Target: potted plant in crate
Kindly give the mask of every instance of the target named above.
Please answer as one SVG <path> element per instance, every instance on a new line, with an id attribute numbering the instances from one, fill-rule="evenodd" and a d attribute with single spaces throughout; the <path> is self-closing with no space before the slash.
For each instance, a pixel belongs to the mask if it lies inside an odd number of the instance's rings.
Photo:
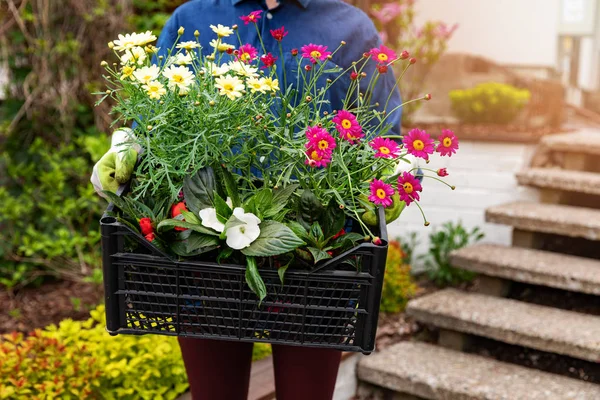
<path id="1" fill-rule="evenodd" d="M 109 97 L 114 100 L 115 124 L 134 128 L 120 128 L 113 137 L 113 147 L 96 166 L 96 176 L 111 203 L 102 221 L 103 255 L 108 330 L 112 333 L 153 333 L 252 341 L 278 342 L 368 352 L 373 349 L 387 249 L 386 223 L 397 218 L 404 207 L 418 200 L 423 176 L 401 167 L 408 153 L 426 159 L 435 152 L 450 156 L 459 144 L 453 133 L 445 130 L 436 143 L 426 132 L 415 129 L 403 137 L 389 134 L 388 117 L 393 112 L 371 102 L 372 90 L 391 64 L 409 61 L 383 46 L 373 49 L 345 71 L 330 62 L 332 53 L 344 50 L 345 42 L 331 52 L 325 46 L 310 44 L 278 57 L 295 63 L 297 74 L 278 81 L 274 54 L 261 54 L 249 44 L 233 45 L 228 39 L 236 27 L 210 26 L 215 37 L 211 49 L 202 49 L 198 41 L 179 42 L 163 56 L 157 56 L 151 33 L 127 34 L 111 44 L 122 65 L 105 63 L 108 88 L 101 101 Z M 346 80 L 348 90 L 343 109 L 328 111 L 327 93 L 340 80 Z M 363 70 L 368 63 L 377 63 L 375 75 L 367 77 Z"/>

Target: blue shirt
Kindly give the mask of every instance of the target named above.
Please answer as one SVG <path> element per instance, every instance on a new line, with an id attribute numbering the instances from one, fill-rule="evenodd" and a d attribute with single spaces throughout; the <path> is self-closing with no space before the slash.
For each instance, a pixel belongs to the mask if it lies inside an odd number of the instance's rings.
<path id="1" fill-rule="evenodd" d="M 194 30 L 200 31 L 200 43 L 203 48 L 212 50 L 209 44 L 216 36 L 209 26 L 220 24 L 227 26 L 238 25 L 238 31 L 242 41 L 252 45 L 262 54 L 262 47 L 259 37 L 253 24 L 245 25 L 240 16 L 247 15 L 256 10 L 264 10 L 257 24 L 267 51 L 280 58 L 279 43 L 270 35 L 270 30 L 284 26 L 289 33 L 282 42 L 288 84 L 295 84 L 297 63 L 291 54 L 291 49 L 298 49 L 310 43 L 328 46 L 328 50 L 333 52 L 343 41 L 348 42 L 328 62 L 345 69 L 361 59 L 364 53 L 382 43 L 375 27 L 367 15 L 360 10 L 339 0 L 280 0 L 280 5 L 274 9 L 268 10 L 263 0 L 193 0 L 178 7 L 166 24 L 158 40 L 159 54 L 165 54 L 173 45 L 177 38 L 179 28 L 184 27 L 185 31 L 180 41 L 195 41 Z M 390 67 L 388 73 L 382 74 L 373 93 L 372 103 L 380 103 L 378 110 L 382 110 L 395 83 L 395 78 Z M 328 94 L 329 110 L 341 110 L 350 80 L 348 73 L 332 86 Z M 385 120 L 393 126 L 392 131 L 395 135 L 400 133 L 401 111 L 400 107 Z M 401 104 L 400 94 L 396 88 L 386 108 L 389 112 Z M 364 90 L 372 74 L 377 74 L 375 62 L 370 61 L 363 71 L 367 73 L 367 78 L 363 78 Z M 278 76 L 283 89 L 282 59 L 277 61 Z M 223 41 L 238 46 L 238 39 L 233 35 Z M 336 77 L 339 73 L 332 73 L 331 77 Z"/>

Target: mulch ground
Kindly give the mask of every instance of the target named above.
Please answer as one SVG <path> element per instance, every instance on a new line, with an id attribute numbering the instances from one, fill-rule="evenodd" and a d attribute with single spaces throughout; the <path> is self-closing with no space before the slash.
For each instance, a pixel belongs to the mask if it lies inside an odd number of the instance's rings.
<path id="1" fill-rule="evenodd" d="M 89 311 L 102 301 L 103 289 L 100 285 L 78 282 L 63 281 L 46 283 L 38 288 L 26 288 L 12 294 L 6 291 L 0 291 L 0 302 L 3 311 L 0 315 L 0 334 L 15 331 L 28 332 L 38 328 L 42 328 L 50 324 L 56 324 L 67 317 L 76 320 L 83 320 L 89 318 Z"/>

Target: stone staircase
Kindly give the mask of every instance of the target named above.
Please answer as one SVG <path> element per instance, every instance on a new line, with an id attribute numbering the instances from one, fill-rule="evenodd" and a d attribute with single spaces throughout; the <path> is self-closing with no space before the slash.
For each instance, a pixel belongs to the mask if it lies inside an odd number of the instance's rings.
<path id="1" fill-rule="evenodd" d="M 471 343 L 481 342 L 522 349 L 523 353 L 538 352 L 570 365 L 585 363 L 600 372 L 600 216 L 600 134 L 576 133 L 548 137 L 541 145 L 560 165 L 549 168 L 533 168 L 517 173 L 519 184 L 538 188 L 541 192 L 541 203 L 512 203 L 491 207 L 485 213 L 488 222 L 511 226 L 513 230 L 513 247 L 488 244 L 478 244 L 454 252 L 452 256 L 453 265 L 480 274 L 473 291 L 446 289 L 413 300 L 408 304 L 407 313 L 437 333 L 437 345 L 415 342 L 403 342 L 361 360 L 358 371 L 361 387 L 358 398 L 367 398 L 375 392 L 385 399 L 446 399 L 509 400 L 542 399 L 547 400 L 579 399 L 600 400 L 600 385 L 534 368 L 498 360 L 471 350 Z M 512 294 L 519 287 L 526 287 L 530 293 L 545 293 L 550 290 L 555 295 L 541 306 Z M 571 296 L 582 296 L 594 312 L 590 315 L 579 309 L 571 310 L 567 304 Z M 557 248 L 552 240 L 568 244 Z"/>

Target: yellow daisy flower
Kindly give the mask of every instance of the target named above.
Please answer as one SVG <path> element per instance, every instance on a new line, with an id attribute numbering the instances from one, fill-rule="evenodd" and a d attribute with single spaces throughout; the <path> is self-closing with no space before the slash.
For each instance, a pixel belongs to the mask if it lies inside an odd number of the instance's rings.
<path id="1" fill-rule="evenodd" d="M 186 51 L 190 51 L 196 48 L 202 47 L 197 42 L 193 41 L 187 41 L 177 44 L 176 47 L 178 49 L 185 49 Z"/>
<path id="2" fill-rule="evenodd" d="M 267 91 L 276 91 L 280 89 L 278 79 L 273 79 L 270 77 L 266 78 L 265 77 L 263 83 Z"/>
<path id="3" fill-rule="evenodd" d="M 254 78 L 249 78 L 246 82 L 247 85 L 250 89 L 252 93 L 261 92 L 259 93 L 264 93 L 265 91 L 264 78 L 259 79 L 252 77 Z"/>
<path id="4" fill-rule="evenodd" d="M 223 77 L 217 77 L 215 80 L 215 85 L 219 90 L 220 95 L 226 95 L 229 99 L 234 100 L 237 98 L 242 96 L 242 92 L 245 88 L 244 83 L 237 77 L 228 75 Z"/>
<path id="5" fill-rule="evenodd" d="M 128 78 L 132 80 L 134 80 L 135 79 L 133 75 L 134 72 L 136 68 L 135 64 L 134 66 L 131 66 L 127 65 L 122 68 L 122 74 L 120 78 L 122 80 L 124 80 Z"/>
<path id="6" fill-rule="evenodd" d="M 151 81 L 155 80 L 158 76 L 161 70 L 155 65 L 150 66 L 146 66 L 139 69 L 133 72 L 133 76 L 141 83 L 147 84 Z"/>
<path id="7" fill-rule="evenodd" d="M 185 92 L 186 94 L 189 88 L 194 82 L 194 74 L 185 66 L 175 66 L 173 65 L 168 68 L 164 70 L 162 75 L 169 80 L 168 85 L 169 89 L 173 90 L 176 86 L 180 89 L 180 93 Z"/>
<path id="8" fill-rule="evenodd" d="M 157 81 L 151 81 L 141 87 L 147 92 L 148 96 L 152 99 L 160 99 L 165 93 L 166 95 L 166 89 L 165 89 L 163 84 Z"/>
<path id="9" fill-rule="evenodd" d="M 210 25 L 210 28 L 217 34 L 219 38 L 226 37 L 227 37 L 233 34 L 234 32 L 230 27 L 224 26 L 220 24 L 216 25 L 218 26 L 212 25 Z"/>
<path id="10" fill-rule="evenodd" d="M 118 35 L 118 39 L 113 41 L 114 49 L 118 51 L 128 50 L 134 47 L 139 46 L 143 46 L 157 39 L 155 35 L 153 35 L 151 31 L 147 31 L 143 33 L 133 33 L 124 35 L 120 34 Z"/>
<path id="11" fill-rule="evenodd" d="M 233 45 L 221 42 L 221 40 L 219 39 L 214 39 L 209 43 L 211 47 L 216 48 L 219 52 L 224 52 L 230 49 L 233 49 L 234 47 Z"/>

